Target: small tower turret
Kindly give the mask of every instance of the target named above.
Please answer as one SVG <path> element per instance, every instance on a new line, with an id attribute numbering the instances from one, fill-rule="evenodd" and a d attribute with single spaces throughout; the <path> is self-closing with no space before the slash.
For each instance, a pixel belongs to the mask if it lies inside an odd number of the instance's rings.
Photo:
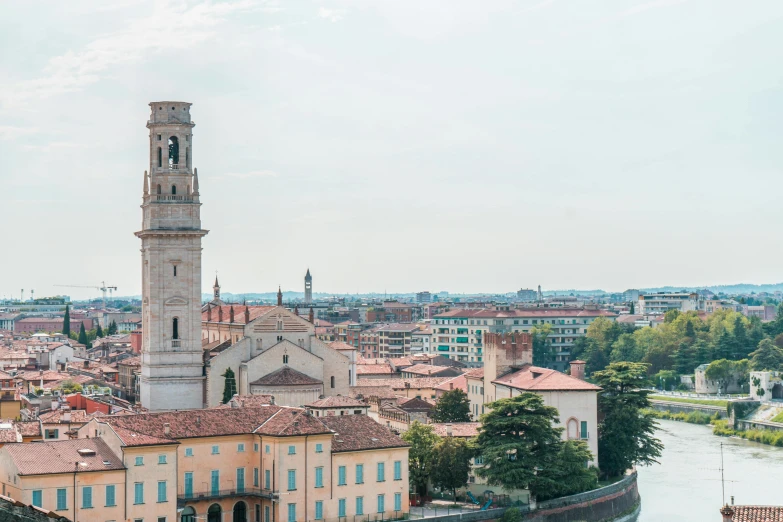
<path id="1" fill-rule="evenodd" d="M 280 285 L 278 290 L 277 297 L 277 306 L 283 306 L 283 296 Z"/>
<path id="2" fill-rule="evenodd" d="M 312 277 L 308 267 L 304 280 L 305 284 L 304 297 L 304 303 L 308 304 L 312 303 Z"/>

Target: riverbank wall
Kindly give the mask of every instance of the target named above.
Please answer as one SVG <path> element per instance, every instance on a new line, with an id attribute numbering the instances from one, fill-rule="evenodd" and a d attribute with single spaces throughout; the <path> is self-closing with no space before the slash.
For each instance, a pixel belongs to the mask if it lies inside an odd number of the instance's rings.
<path id="1" fill-rule="evenodd" d="M 710 416 L 717 414 L 723 419 L 728 418 L 728 413 L 725 407 L 718 406 L 694 404 L 668 401 L 654 399 L 650 399 L 650 408 L 660 411 L 666 411 L 674 413 L 684 413 L 699 412 L 707 414 Z"/>

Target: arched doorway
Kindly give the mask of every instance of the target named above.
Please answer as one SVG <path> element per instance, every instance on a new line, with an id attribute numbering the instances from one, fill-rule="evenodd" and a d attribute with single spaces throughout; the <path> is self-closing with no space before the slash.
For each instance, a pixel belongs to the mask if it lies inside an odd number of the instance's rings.
<path id="1" fill-rule="evenodd" d="M 247 506 L 244 501 L 240 501 L 235 504 L 233 511 L 233 522 L 247 522 Z"/>
<path id="2" fill-rule="evenodd" d="M 780 383 L 775 383 L 773 387 L 772 386 L 771 395 L 772 399 L 783 399 L 783 385 Z"/>
<path id="3" fill-rule="evenodd" d="M 207 522 L 221 522 L 221 509 L 218 504 L 214 504 L 209 507 L 208 511 Z"/>
<path id="4" fill-rule="evenodd" d="M 189 507 L 184 508 L 181 514 L 181 522 L 196 522 L 196 513 L 193 507 L 187 506 Z"/>

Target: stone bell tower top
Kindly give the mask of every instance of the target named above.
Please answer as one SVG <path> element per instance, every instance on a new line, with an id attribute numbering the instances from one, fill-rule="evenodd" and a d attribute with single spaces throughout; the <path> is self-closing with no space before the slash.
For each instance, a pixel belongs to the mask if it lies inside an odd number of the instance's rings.
<path id="1" fill-rule="evenodd" d="M 148 105 L 151 107 L 151 115 L 148 124 L 167 123 L 173 123 L 190 124 L 191 120 L 190 111 L 191 103 L 178 101 L 161 101 L 159 102 L 152 102 Z"/>

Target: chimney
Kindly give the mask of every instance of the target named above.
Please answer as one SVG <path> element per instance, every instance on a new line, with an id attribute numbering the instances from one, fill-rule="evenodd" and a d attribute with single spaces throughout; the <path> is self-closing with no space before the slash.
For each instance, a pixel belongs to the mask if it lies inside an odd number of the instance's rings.
<path id="1" fill-rule="evenodd" d="M 451 391 L 452 390 L 454 389 L 454 385 L 453 383 L 449 383 L 449 387 Z"/>
<path id="2" fill-rule="evenodd" d="M 62 416 L 61 421 L 64 423 L 70 423 L 71 421 L 71 412 L 69 411 L 64 411 L 62 414 Z"/>
<path id="3" fill-rule="evenodd" d="M 585 368 L 586 362 L 581 360 L 575 360 L 570 362 L 571 376 L 584 381 L 585 375 Z"/>
<path id="4" fill-rule="evenodd" d="M 199 426 L 200 426 L 201 419 L 200 416 L 197 416 L 196 419 L 196 425 Z"/>
<path id="5" fill-rule="evenodd" d="M 165 436 L 168 437 L 170 436 L 170 431 L 171 433 L 170 427 L 170 423 L 164 423 L 163 427 L 164 433 Z"/>
<path id="6" fill-rule="evenodd" d="M 275 405 L 275 398 L 274 396 L 270 396 L 270 403 L 271 405 Z"/>
<path id="7" fill-rule="evenodd" d="M 448 437 L 452 437 L 453 432 L 452 428 L 452 424 L 446 424 L 446 433 Z"/>
<path id="8" fill-rule="evenodd" d="M 732 522 L 733 518 L 734 512 L 733 508 L 727 505 L 724 506 L 724 507 L 720 509 L 720 512 L 722 516 L 722 522 Z"/>
<path id="9" fill-rule="evenodd" d="M 83 367 L 85 368 L 89 368 L 89 360 L 85 360 L 83 363 Z"/>

